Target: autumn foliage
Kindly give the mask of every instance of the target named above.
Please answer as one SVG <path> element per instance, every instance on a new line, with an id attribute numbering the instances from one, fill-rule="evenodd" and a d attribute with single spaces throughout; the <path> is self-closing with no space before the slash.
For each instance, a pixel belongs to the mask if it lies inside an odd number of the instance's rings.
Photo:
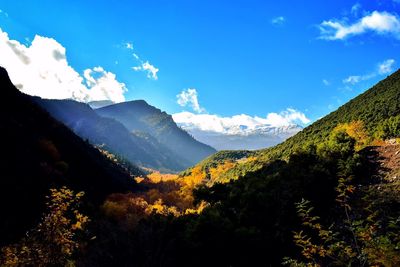
<path id="1" fill-rule="evenodd" d="M 137 193 L 121 194 L 112 194 L 104 203 L 102 208 L 107 217 L 111 218 L 120 223 L 126 229 L 132 229 L 138 224 L 140 220 L 153 214 L 167 215 L 171 215 L 176 217 L 188 214 L 200 213 L 208 204 L 203 201 L 195 205 L 194 203 L 193 190 L 200 185 L 212 185 L 226 171 L 234 167 L 236 163 L 231 161 L 226 161 L 214 167 L 205 170 L 199 166 L 195 166 L 191 171 L 189 175 L 183 176 L 172 174 L 163 174 L 159 172 L 154 172 L 150 174 L 146 178 L 139 181 L 142 185 L 149 187 L 147 191 Z"/>
<path id="2" fill-rule="evenodd" d="M 78 208 L 80 201 L 84 194 L 83 192 L 76 193 L 65 187 L 58 189 L 51 189 L 48 198 L 47 207 L 48 211 L 43 217 L 41 221 L 35 228 L 28 232 L 26 237 L 16 244 L 4 247 L 1 251 L 0 262 L 0 266 L 70 266 L 74 265 L 74 253 L 78 250 L 81 245 L 81 240 L 80 236 L 84 231 L 84 229 L 89 220 L 88 217 L 79 212 Z"/>

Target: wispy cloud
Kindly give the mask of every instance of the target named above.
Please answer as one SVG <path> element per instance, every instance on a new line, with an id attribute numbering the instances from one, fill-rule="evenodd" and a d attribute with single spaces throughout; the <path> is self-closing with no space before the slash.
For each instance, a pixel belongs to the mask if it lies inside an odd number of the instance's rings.
<path id="1" fill-rule="evenodd" d="M 389 73 L 393 72 L 393 68 L 395 63 L 395 60 L 393 59 L 389 59 L 379 64 L 378 65 L 378 73 L 381 75 L 389 74 Z"/>
<path id="2" fill-rule="evenodd" d="M 326 79 L 323 79 L 322 82 L 325 86 L 327 86 L 331 85 L 331 82 Z"/>
<path id="3" fill-rule="evenodd" d="M 146 77 L 153 80 L 158 80 L 158 76 L 157 73 L 158 73 L 160 69 L 159 69 L 152 64 L 147 60 L 143 60 L 135 50 L 133 43 L 129 42 L 125 42 L 118 46 L 119 47 L 131 51 L 132 55 L 133 58 L 136 64 L 139 64 L 136 66 L 132 67 L 132 70 L 137 71 L 141 71 L 146 73 Z"/>
<path id="4" fill-rule="evenodd" d="M 133 50 L 134 48 L 132 43 L 130 42 L 126 42 L 125 44 L 125 48 L 130 49 L 128 50 Z"/>
<path id="5" fill-rule="evenodd" d="M 358 16 L 359 11 L 361 8 L 361 4 L 359 3 L 357 3 L 353 5 L 351 9 L 351 14 L 355 15 L 353 16 Z"/>
<path id="6" fill-rule="evenodd" d="M 115 74 L 104 70 L 101 66 L 90 69 L 84 71 L 83 77 L 68 63 L 66 55 L 66 48 L 54 39 L 36 35 L 33 40 L 29 45 L 25 45 L 15 40 L 10 39 L 7 33 L 0 30 L 0 65 L 6 68 L 13 83 L 24 93 L 52 99 L 72 99 L 83 102 L 87 102 L 97 100 L 110 100 L 114 102 L 121 102 L 125 100 L 124 94 L 127 90 L 124 83 L 118 81 Z"/>
<path id="7" fill-rule="evenodd" d="M 395 14 L 383 11 L 384 12 L 374 11 L 373 12 L 363 17 L 357 21 L 352 23 L 348 23 L 346 19 L 338 20 L 333 19 L 331 20 L 324 21 L 319 25 L 320 33 L 320 39 L 329 40 L 344 40 L 352 36 L 361 35 L 369 32 L 381 35 L 391 36 L 395 38 L 400 39 L 400 21 L 399 17 Z"/>
<path id="8" fill-rule="evenodd" d="M 375 70 L 369 73 L 361 75 L 351 75 L 343 79 L 343 83 L 349 85 L 354 85 L 362 81 L 365 81 L 373 78 L 378 76 L 379 75 L 384 75 L 389 74 L 394 71 L 395 60 L 393 59 L 388 59 L 378 64 Z"/>
<path id="9" fill-rule="evenodd" d="M 277 16 L 279 17 L 275 17 L 271 20 L 271 24 L 276 25 L 282 25 L 286 22 L 286 18 L 282 16 Z"/>
<path id="10" fill-rule="evenodd" d="M 160 70 L 154 66 L 147 61 L 145 62 L 141 62 L 143 63 L 139 66 L 132 67 L 133 70 L 136 71 L 142 71 L 147 72 L 147 77 L 151 79 L 156 80 L 158 79 L 157 72 Z"/>
<path id="11" fill-rule="evenodd" d="M 132 70 L 137 71 L 141 71 L 146 73 L 147 78 L 155 80 L 158 80 L 158 76 L 157 74 L 159 71 L 159 69 L 153 65 L 147 60 L 143 60 L 135 50 L 133 44 L 129 42 L 127 42 L 123 44 L 124 48 L 133 52 L 132 55 L 136 63 L 139 63 L 139 65 L 132 67 Z"/>
<path id="12" fill-rule="evenodd" d="M 0 10 L 0 15 L 4 15 L 5 17 L 9 17 L 8 13 L 1 9 Z"/>
<path id="13" fill-rule="evenodd" d="M 184 90 L 179 94 L 177 96 L 177 102 L 180 106 L 184 107 L 186 106 L 190 106 L 195 112 L 200 113 L 205 112 L 205 109 L 200 106 L 198 99 L 198 94 L 196 89 L 192 88 L 189 88 Z"/>
<path id="14" fill-rule="evenodd" d="M 353 75 L 349 76 L 347 78 L 343 79 L 343 83 L 348 84 L 354 85 L 355 84 L 359 83 L 361 81 L 370 79 L 370 76 L 368 75 L 361 75 L 363 76 L 357 75 Z"/>

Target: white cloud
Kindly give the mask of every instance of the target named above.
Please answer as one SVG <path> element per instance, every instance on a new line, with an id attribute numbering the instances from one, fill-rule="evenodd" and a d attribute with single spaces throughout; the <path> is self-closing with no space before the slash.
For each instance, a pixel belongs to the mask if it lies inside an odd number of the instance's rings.
<path id="1" fill-rule="evenodd" d="M 275 25 L 281 25 L 285 23 L 286 21 L 285 17 L 281 16 L 280 16 L 273 18 L 271 21 L 272 24 Z"/>
<path id="2" fill-rule="evenodd" d="M 148 62 L 150 61 L 144 61 L 136 52 L 134 48 L 133 44 L 128 42 L 129 43 L 125 43 L 124 45 L 126 49 L 134 51 L 134 53 L 132 53 L 132 55 L 134 59 L 140 65 L 132 67 L 132 70 L 137 71 L 141 71 L 146 73 L 147 78 L 155 80 L 158 80 L 158 76 L 157 74 L 159 71 L 160 70 L 153 65 Z"/>
<path id="3" fill-rule="evenodd" d="M 348 78 L 343 79 L 343 83 L 346 84 L 354 85 L 362 81 L 365 81 L 373 78 L 379 75 L 385 75 L 390 73 L 394 70 L 393 68 L 395 63 L 395 59 L 388 59 L 378 64 L 377 65 L 376 70 L 373 71 L 373 72 L 362 75 L 353 75 L 346 77 Z"/>
<path id="4" fill-rule="evenodd" d="M 184 112 L 173 114 L 174 121 L 179 124 L 197 128 L 198 130 L 228 134 L 234 134 L 241 130 L 246 131 L 255 130 L 264 127 L 279 127 L 288 126 L 296 124 L 307 124 L 311 121 L 302 112 L 289 108 L 284 111 L 279 113 L 270 113 L 264 118 L 256 116 L 253 117 L 245 114 L 236 115 L 229 117 L 222 117 L 217 115 L 205 114 L 196 114 L 189 112 Z"/>
<path id="5" fill-rule="evenodd" d="M 393 59 L 388 59 L 378 65 L 378 70 L 379 74 L 384 75 L 393 72 L 393 65 L 395 64 L 395 60 Z"/>
<path id="6" fill-rule="evenodd" d="M 30 45 L 26 46 L 15 40 L 10 40 L 8 34 L 0 29 L 0 65 L 6 68 L 13 83 L 23 92 L 32 95 L 54 99 L 72 99 L 83 102 L 87 102 L 97 100 L 110 100 L 114 102 L 120 102 L 124 100 L 125 85 L 116 80 L 115 74 L 106 71 L 99 67 L 92 69 L 85 70 L 83 77 L 68 64 L 66 53 L 66 49 L 54 39 L 36 35 Z M 96 74 L 95 79 L 93 76 L 94 72 Z"/>
<path id="7" fill-rule="evenodd" d="M 125 48 L 130 49 L 128 50 L 133 50 L 134 48 L 132 43 L 128 42 L 126 43 L 125 44 Z"/>
<path id="8" fill-rule="evenodd" d="M 320 38 L 327 40 L 343 40 L 347 38 L 352 36 L 359 35 L 369 32 L 376 33 L 382 35 L 389 35 L 393 36 L 398 39 L 400 39 L 400 20 L 398 16 L 385 11 L 381 12 L 377 11 L 373 11 L 372 13 L 367 15 L 363 17 L 358 21 L 352 24 L 348 24 L 345 20 L 332 20 L 324 21 L 319 25 L 320 33 Z"/>
<path id="9" fill-rule="evenodd" d="M 365 80 L 364 76 L 353 75 L 348 77 L 343 80 L 343 83 L 347 84 L 351 84 L 353 85 L 359 83 L 360 81 Z"/>
<path id="10" fill-rule="evenodd" d="M 125 101 L 123 94 L 126 90 L 124 83 L 119 83 L 116 79 L 116 75 L 110 72 L 105 71 L 102 67 L 96 67 L 92 69 L 87 69 L 84 71 L 84 75 L 87 84 L 90 89 L 90 92 L 92 99 L 101 100 L 108 99 L 114 102 L 121 102 Z"/>
<path id="11" fill-rule="evenodd" d="M 194 111 L 198 113 L 205 112 L 205 109 L 200 106 L 198 99 L 198 94 L 196 89 L 189 88 L 189 89 L 184 90 L 179 94 L 177 96 L 177 102 L 180 106 L 184 107 L 189 105 Z"/>
<path id="12" fill-rule="evenodd" d="M 152 65 L 147 61 L 145 62 L 144 62 L 139 66 L 132 67 L 133 70 L 136 71 L 143 71 L 147 72 L 147 77 L 151 79 L 157 80 L 158 78 L 157 73 L 159 70 L 159 69 Z"/>

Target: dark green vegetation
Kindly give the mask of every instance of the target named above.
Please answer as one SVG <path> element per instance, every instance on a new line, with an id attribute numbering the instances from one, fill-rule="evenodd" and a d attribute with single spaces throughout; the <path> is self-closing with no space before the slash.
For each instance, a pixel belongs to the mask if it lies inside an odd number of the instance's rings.
<path id="1" fill-rule="evenodd" d="M 108 160 L 96 149 L 81 139 L 65 126 L 54 119 L 45 111 L 32 101 L 31 97 L 20 93 L 11 83 L 5 70 L 0 67 L 0 87 L 3 95 L 0 110 L 1 123 L 0 128 L 2 142 L 2 159 L 0 163 L 0 208 L 1 212 L 0 229 L 0 246 L 17 240 L 38 222 L 45 200 L 50 188 L 65 185 L 78 191 L 85 191 L 87 195 L 87 200 L 96 205 L 102 202 L 107 195 L 114 192 L 125 192 L 134 188 L 135 183 L 128 172 Z"/>
<path id="2" fill-rule="evenodd" d="M 350 101 L 338 109 L 307 127 L 302 131 L 281 144 L 271 148 L 263 150 L 259 152 L 260 157 L 265 158 L 272 158 L 281 157 L 286 158 L 292 153 L 298 149 L 310 144 L 317 144 L 325 140 L 333 129 L 339 124 L 344 123 L 348 123 L 354 121 L 361 121 L 364 123 L 367 133 L 373 136 L 380 124 L 385 120 L 400 114 L 400 70 L 399 70 L 387 78 L 381 81 L 370 89 Z"/>
<path id="3" fill-rule="evenodd" d="M 216 152 L 216 150 L 209 146 L 199 142 L 196 140 L 185 131 L 178 127 L 172 118 L 172 116 L 148 104 L 142 100 L 126 102 L 104 107 L 96 110 L 97 113 L 102 116 L 112 118 L 120 122 L 131 132 L 142 132 L 147 133 L 154 137 L 161 145 L 166 147 L 179 157 L 186 160 L 189 164 L 183 162 L 187 168 L 197 163 L 212 154 Z"/>

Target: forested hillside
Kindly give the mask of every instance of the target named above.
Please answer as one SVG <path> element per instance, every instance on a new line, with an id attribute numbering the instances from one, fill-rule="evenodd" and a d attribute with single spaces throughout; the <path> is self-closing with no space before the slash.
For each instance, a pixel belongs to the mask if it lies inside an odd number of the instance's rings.
<path id="1" fill-rule="evenodd" d="M 317 121 L 286 141 L 274 147 L 261 150 L 255 151 L 256 159 L 245 165 L 239 164 L 227 172 L 222 174 L 222 179 L 235 179 L 251 170 L 259 170 L 265 163 L 275 159 L 282 159 L 287 160 L 291 154 L 308 146 L 313 145 L 317 145 L 327 140 L 331 132 L 337 125 L 357 121 L 362 122 L 368 136 L 371 140 L 375 138 L 388 138 L 396 136 L 393 132 L 398 131 L 398 123 L 400 119 L 400 69 L 388 77 L 378 83 L 370 89 L 345 104 L 335 111 Z M 219 152 L 208 159 L 210 161 L 217 157 L 220 163 L 225 152 Z"/>

